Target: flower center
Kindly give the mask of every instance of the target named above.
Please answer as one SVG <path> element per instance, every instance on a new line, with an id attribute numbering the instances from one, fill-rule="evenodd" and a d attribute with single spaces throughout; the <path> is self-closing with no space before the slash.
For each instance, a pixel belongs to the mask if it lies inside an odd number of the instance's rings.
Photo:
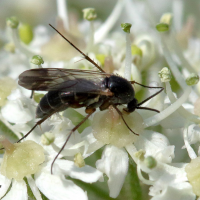
<path id="1" fill-rule="evenodd" d="M 8 141 L 9 140 L 3 139 L 5 140 L 1 140 L 1 142 L 5 149 L 6 150 L 2 161 L 0 170 L 1 174 L 5 176 L 10 179 L 14 178 L 14 179 L 18 180 L 22 180 L 25 176 L 33 174 L 38 170 L 39 164 L 43 163 L 45 158 L 44 155 L 44 151 L 42 147 L 38 144 L 32 141 L 27 141 L 20 143 L 13 144 Z"/>
<path id="2" fill-rule="evenodd" d="M 122 118 L 113 107 L 110 107 L 109 110 L 98 112 L 95 115 L 92 123 L 93 133 L 94 137 L 98 140 L 106 144 L 111 144 L 117 147 L 121 148 L 136 141 L 138 137 L 138 136 L 132 133 L 128 128 L 122 119 Z M 142 118 L 136 111 L 130 114 L 128 114 L 122 111 L 123 116 L 130 129 L 137 134 L 141 134 L 143 131 L 144 127 Z"/>

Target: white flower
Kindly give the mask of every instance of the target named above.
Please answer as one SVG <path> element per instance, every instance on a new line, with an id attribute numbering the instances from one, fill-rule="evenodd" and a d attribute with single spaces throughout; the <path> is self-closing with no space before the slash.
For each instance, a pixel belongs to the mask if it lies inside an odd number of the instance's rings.
<path id="1" fill-rule="evenodd" d="M 108 145 L 107 145 L 104 150 L 102 154 L 102 158 L 96 162 L 96 165 L 97 169 L 98 169 L 107 175 L 109 179 L 108 181 L 108 185 L 110 193 L 109 192 L 110 197 L 116 198 L 118 196 L 121 189 L 123 185 L 126 175 L 128 171 L 128 167 L 129 161 L 128 155 L 124 149 L 121 149 L 114 146 Z"/>
<path id="2" fill-rule="evenodd" d="M 109 10 L 109 6 L 105 7 L 103 15 L 107 17 L 104 22 L 93 20 L 93 22 L 78 21 L 76 14 L 68 14 L 66 1 L 57 0 L 57 7 L 59 19 L 56 28 L 92 59 L 97 63 L 100 62 L 104 70 L 109 73 L 116 73 L 128 80 L 134 80 L 141 84 L 161 86 L 157 73 L 164 67 L 168 67 L 172 72 L 173 80 L 165 83 L 166 90 L 143 104 L 143 106 L 159 110 L 158 114 L 145 110 L 138 110 L 128 115 L 123 112 L 124 122 L 115 112 L 98 111 L 73 134 L 53 165 L 53 176 L 50 172 L 51 165 L 67 138 L 71 129 L 85 116 L 84 108 L 79 109 L 77 113 L 71 108 L 59 115 L 52 116 L 33 131 L 27 138 L 39 144 L 44 148 L 45 160 L 36 173 L 25 175 L 28 183 L 36 199 L 41 199 L 40 190 L 48 199 L 87 199 L 87 194 L 67 177 L 78 179 L 89 184 L 103 179 L 102 174 L 106 174 L 108 178 L 109 195 L 114 198 L 118 196 L 122 188 L 129 166 L 129 154 L 137 166 L 137 173 L 141 182 L 151 186 L 149 192 L 150 198 L 154 200 L 183 199 L 194 200 L 196 197 L 192 189 L 194 185 L 189 183 L 185 171 L 186 162 L 190 157 L 193 161 L 200 153 L 200 147 L 197 152 L 199 140 L 199 101 L 196 101 L 199 96 L 199 85 L 190 87 L 186 84 L 185 79 L 192 74 L 199 74 L 199 36 L 198 31 L 195 27 L 194 19 L 186 16 L 188 4 L 182 1 L 167 1 L 160 5 L 158 0 L 144 1 L 119 0 L 113 4 L 113 11 Z M 16 80 L 21 72 L 35 67 L 97 70 L 86 59 L 80 62 L 82 58 L 78 52 L 73 52 L 68 44 L 56 33 L 51 37 L 49 28 L 39 25 L 32 33 L 31 29 L 18 37 L 18 21 L 13 28 L 10 17 L 8 31 L 0 35 L 0 39 L 5 43 L 10 40 L 6 47 L 7 52 L 0 50 L 0 77 L 8 76 Z M 8 93 L 6 87 L 1 83 L 0 99 L 3 95 L 0 118 L 0 131 L 5 130 L 4 136 L 10 130 L 19 138 L 27 133 L 35 124 L 35 109 L 37 105 L 35 101 L 30 99 L 30 92 L 20 87 L 10 89 Z M 9 180 L 0 174 L 0 196 L 4 199 L 28 199 L 26 184 L 24 180 Z M 158 16 L 170 16 L 173 22 L 173 27 L 168 26 L 167 32 L 161 33 L 156 30 L 155 25 L 159 23 Z M 133 84 L 137 99 L 140 102 L 157 91 Z M 30 3 L 23 4 L 20 0 L 19 13 L 29 20 L 32 16 L 29 12 L 23 13 L 24 8 L 29 9 Z M 34 54 L 39 54 L 44 60 L 44 64 L 35 66 L 29 62 Z M 125 34 L 121 31 L 119 22 L 123 23 L 127 21 L 132 23 L 130 34 Z M 31 6 L 31 13 L 41 11 L 46 4 L 37 2 L 38 10 Z M 23 37 L 34 35 L 33 40 L 27 45 L 22 44 Z M 101 159 L 95 160 L 96 151 L 105 145 Z M 86 165 L 88 156 L 92 157 L 97 169 Z M 51 14 L 47 8 L 45 12 L 41 12 L 38 18 L 45 19 Z M 134 54 L 134 46 L 140 50 L 140 56 Z M 125 126 L 124 121 L 128 123 L 130 130 Z M 6 193 L 12 181 L 10 192 Z M 41 141 L 41 133 L 46 141 Z M 165 81 L 170 81 L 172 77 L 168 77 Z M 34 21 L 34 24 L 41 24 L 41 22 Z M 164 102 L 165 95 L 169 100 Z M 1 129 L 1 125 L 9 128 Z M 143 173 L 145 173 L 148 178 L 144 178 Z M 89 197 L 91 192 L 88 186 Z M 193 5 L 198 7 L 198 2 Z M 194 13 L 189 13 L 196 17 Z M 171 13 L 165 14 L 166 11 Z"/>
<path id="3" fill-rule="evenodd" d="M 87 199 L 86 193 L 79 187 L 71 181 L 66 179 L 65 176 L 69 176 L 73 178 L 81 180 L 87 183 L 92 183 L 97 181 L 102 178 L 102 173 L 98 170 L 87 165 L 80 168 L 76 166 L 74 162 L 69 160 L 63 160 L 58 158 L 55 163 L 53 167 L 53 176 L 51 173 L 51 165 L 55 156 L 58 153 L 51 148 L 47 146 L 42 146 L 45 150 L 45 162 L 41 165 L 39 169 L 34 175 L 34 179 L 29 175 L 26 176 L 27 180 L 36 199 L 41 199 L 40 190 L 47 198 L 56 200 L 61 199 L 65 200 L 67 196 L 68 199 L 76 199 L 78 198 L 83 199 Z M 19 187 L 24 189 L 24 193 L 19 193 L 19 199 L 27 199 L 26 185 L 23 180 L 19 181 L 13 180 L 12 183 L 12 187 L 10 191 L 6 194 L 5 199 L 11 197 Z M 11 180 L 1 175 L 1 184 L 2 188 L 1 192 L 1 197 L 3 197 L 7 191 L 11 183 Z M 72 159 L 75 153 L 81 151 L 78 147 L 76 148 L 72 147 L 72 152 L 69 148 L 69 153 L 68 153 L 67 149 L 62 153 L 71 154 Z M 60 132 L 56 138 L 55 145 L 61 146 L 60 140 L 63 139 L 63 132 Z M 60 128 L 65 124 L 69 129 L 69 121 L 67 124 L 65 119 L 64 123 L 60 123 Z M 73 137 L 72 140 L 68 142 L 71 147 L 73 142 Z"/>

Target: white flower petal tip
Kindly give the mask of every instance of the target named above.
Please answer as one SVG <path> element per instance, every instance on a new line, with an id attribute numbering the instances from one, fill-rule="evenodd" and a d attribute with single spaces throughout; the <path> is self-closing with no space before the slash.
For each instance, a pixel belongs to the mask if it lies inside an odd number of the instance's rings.
<path id="1" fill-rule="evenodd" d="M 2 200 L 28 200 L 28 196 L 26 183 L 22 180 L 23 181 L 15 181 L 15 179 L 12 183 L 12 185 L 11 190 L 7 193 L 5 197 L 2 198 Z"/>
<path id="2" fill-rule="evenodd" d="M 51 173 L 40 172 L 35 175 L 35 181 L 37 186 L 42 193 L 48 198 L 52 200 L 78 200 L 78 199 L 82 200 L 86 200 L 88 199 L 86 193 L 79 187 L 75 185 L 72 181 L 64 179 L 65 178 L 61 179 L 59 176 L 53 175 L 49 174 Z"/>
<path id="3" fill-rule="evenodd" d="M 116 147 L 108 145 L 104 150 L 103 155 L 102 153 L 102 158 L 96 162 L 97 169 L 98 169 L 103 172 L 109 177 L 108 184 L 109 189 L 110 193 L 110 197 L 115 198 L 118 196 L 123 185 L 128 169 L 128 155 L 124 149 L 120 149 Z"/>
<path id="4" fill-rule="evenodd" d="M 29 185 L 31 189 L 31 191 L 32 191 L 34 196 L 36 199 L 37 200 L 42 200 L 41 194 L 35 183 L 35 181 L 32 177 L 32 175 L 31 177 L 30 175 L 26 177 Z"/>
<path id="5" fill-rule="evenodd" d="M 65 175 L 68 175 L 73 178 L 78 179 L 84 182 L 88 183 L 92 183 L 97 181 L 103 177 L 103 173 L 100 171 L 94 168 L 87 165 L 86 165 L 83 167 L 78 167 L 73 163 L 75 162 L 64 160 L 57 160 L 56 163 Z"/>
<path id="6" fill-rule="evenodd" d="M 174 128 L 175 129 L 179 128 L 183 128 L 186 123 L 186 119 L 179 114 L 178 112 L 176 112 L 172 113 L 172 114 L 161 121 L 161 125 L 163 128 L 170 129 Z M 166 107 L 164 108 L 166 108 L 170 106 L 171 104 L 168 103 L 168 104 L 163 105 Z"/>
<path id="7" fill-rule="evenodd" d="M 8 101 L 6 105 L 1 109 L 2 116 L 7 120 L 12 123 L 21 124 L 25 123 L 32 120 L 33 118 L 33 114 L 26 104 L 26 103 L 21 100 L 14 100 L 12 101 Z"/>
<path id="8" fill-rule="evenodd" d="M 158 161 L 166 163 L 171 163 L 173 158 L 174 158 L 174 148 L 176 148 L 172 145 L 169 145 L 169 142 L 167 138 L 163 135 L 159 133 L 148 130 L 145 130 L 143 134 L 143 135 L 140 136 L 137 142 L 135 145 L 137 149 L 141 149 L 145 150 L 146 153 L 145 156 L 152 156 Z"/>
<path id="9" fill-rule="evenodd" d="M 92 126 L 93 129 L 92 132 L 94 136 L 97 140 L 102 142 L 105 144 L 110 144 L 115 146 L 119 148 L 125 147 L 127 145 L 134 143 L 139 137 L 131 132 L 127 127 L 121 117 L 114 108 L 110 108 L 110 109 L 105 111 L 99 112 L 96 113 L 93 119 Z M 124 119 L 132 131 L 137 134 L 141 134 L 143 132 L 144 126 L 142 117 L 136 112 L 136 111 L 128 115 L 124 112 L 122 111 Z"/>
<path id="10" fill-rule="evenodd" d="M 157 195 L 150 199 L 153 200 L 195 200 L 196 196 L 192 191 L 192 188 L 191 187 L 187 182 L 187 186 L 186 186 L 182 188 L 168 187 L 161 193 Z"/>
<path id="11" fill-rule="evenodd" d="M 0 186 L 1 184 L 0 193 L 0 198 L 2 198 L 6 193 L 11 183 L 11 180 L 0 174 Z"/>

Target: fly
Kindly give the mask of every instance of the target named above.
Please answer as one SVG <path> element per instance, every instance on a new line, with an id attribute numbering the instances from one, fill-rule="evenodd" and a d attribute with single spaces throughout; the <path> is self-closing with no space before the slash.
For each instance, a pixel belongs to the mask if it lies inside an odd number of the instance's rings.
<path id="1" fill-rule="evenodd" d="M 51 24 L 50 26 L 57 32 L 73 47 L 84 56 L 84 58 L 94 65 L 99 71 L 95 71 L 72 69 L 48 68 L 41 68 L 28 70 L 20 74 L 18 83 L 23 87 L 30 90 L 47 91 L 48 93 L 44 95 L 44 96 L 39 103 L 36 110 L 36 117 L 41 118 L 26 135 L 23 136 L 18 142 L 25 138 L 39 125 L 52 115 L 57 112 L 63 111 L 68 108 L 78 108 L 85 107 L 85 111 L 87 115 L 81 122 L 72 129 L 63 145 L 51 164 L 51 172 L 52 174 L 53 165 L 58 156 L 64 148 L 73 132 L 77 130 L 96 110 L 98 108 L 102 111 L 107 109 L 111 106 L 113 106 L 121 117 L 129 130 L 135 134 L 138 135 L 137 133 L 133 132 L 126 122 L 121 111 L 118 108 L 119 105 L 125 104 L 126 108 L 123 109 L 129 114 L 137 109 L 143 109 L 158 112 L 158 110 L 146 107 L 142 107 L 142 104 L 160 93 L 165 88 L 159 87 L 151 87 L 140 84 L 134 81 L 129 81 L 122 77 L 112 74 L 106 73 L 101 67 L 85 54 L 66 38 L 56 29 Z M 143 101 L 139 103 L 135 97 L 135 92 L 131 84 L 136 84 L 148 88 L 156 88 L 160 90 Z"/>

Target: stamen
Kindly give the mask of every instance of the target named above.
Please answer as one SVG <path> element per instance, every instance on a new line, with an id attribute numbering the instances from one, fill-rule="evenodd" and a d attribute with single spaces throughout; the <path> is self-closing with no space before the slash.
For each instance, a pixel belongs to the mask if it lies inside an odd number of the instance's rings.
<path id="1" fill-rule="evenodd" d="M 57 9 L 58 17 L 62 20 L 65 30 L 69 30 L 69 25 L 68 14 L 67 1 L 65 0 L 57 0 Z"/>
<path id="2" fill-rule="evenodd" d="M 163 49 L 163 53 L 165 58 L 168 63 L 171 70 L 175 78 L 183 90 L 185 89 L 186 85 L 185 81 L 184 80 L 183 76 L 178 69 L 177 65 L 175 63 L 172 58 L 169 50 L 166 44 L 165 39 L 161 34 L 161 40 Z"/>
<path id="3" fill-rule="evenodd" d="M 150 180 L 144 178 L 141 172 L 140 164 L 140 160 L 137 165 L 137 171 L 138 177 L 144 184 L 149 185 L 154 185 L 154 182 Z"/>
<path id="4" fill-rule="evenodd" d="M 148 127 L 154 125 L 158 123 L 167 117 L 178 109 L 187 99 L 191 92 L 191 87 L 187 86 L 186 87 L 182 96 L 171 105 L 161 112 L 160 113 L 148 118 L 144 120 L 144 125 L 146 129 Z"/>
<path id="5" fill-rule="evenodd" d="M 186 119 L 189 121 L 191 121 L 197 124 L 200 124 L 200 119 L 197 119 L 199 118 L 195 115 L 189 112 L 182 106 L 179 107 L 177 111 L 178 111 L 180 115 L 181 115 Z M 176 99 L 171 89 L 170 83 L 168 82 L 164 83 L 166 84 L 166 91 L 167 95 L 169 98 L 171 102 L 172 103 L 176 102 Z"/>
<path id="6" fill-rule="evenodd" d="M 176 30 L 176 31 L 180 31 L 182 27 L 183 13 L 183 2 L 180 0 L 174 0 L 172 3 L 172 7 L 174 18 L 174 26 Z"/>
<path id="7" fill-rule="evenodd" d="M 85 8 L 87 9 L 83 9 L 83 15 L 84 19 L 88 20 L 90 23 L 90 28 L 89 41 L 87 45 L 86 51 L 88 52 L 92 51 L 94 43 L 94 25 L 93 20 L 95 20 L 97 16 L 96 11 L 94 8 Z"/>
<path id="8" fill-rule="evenodd" d="M 80 168 L 85 166 L 85 162 L 83 157 L 81 153 L 77 153 L 74 157 L 74 164 L 78 167 Z"/>
<path id="9" fill-rule="evenodd" d="M 191 159 L 195 159 L 197 156 L 194 150 L 193 149 L 190 145 L 188 139 L 188 126 L 184 129 L 183 134 L 184 137 L 182 138 L 184 138 L 185 146 L 188 152 L 188 154 Z"/>
<path id="10" fill-rule="evenodd" d="M 12 39 L 14 43 L 16 48 L 17 48 L 24 54 L 29 58 L 33 56 L 35 54 L 32 52 L 27 48 L 23 45 L 21 44 L 18 33 L 18 25 L 16 26 L 10 25 L 10 23 L 8 23 L 10 21 L 10 17 L 8 20 L 7 18 L 7 25 L 10 27 Z"/>
<path id="11" fill-rule="evenodd" d="M 124 77 L 128 80 L 131 80 L 131 65 L 132 61 L 131 46 L 130 31 L 130 29 L 132 25 L 128 23 L 123 23 L 125 24 L 121 24 L 121 26 L 124 31 L 125 33 L 126 31 L 126 52 L 125 67 Z"/>
<path id="12" fill-rule="evenodd" d="M 94 38 L 94 42 L 97 43 L 101 42 L 106 36 L 108 33 L 113 27 L 117 21 L 120 16 L 121 13 L 124 7 L 125 1 L 123 0 L 118 0 L 118 1 L 115 6 L 112 12 L 105 22 L 102 25 L 95 33 Z"/>
<path id="13" fill-rule="evenodd" d="M 41 139 L 41 143 L 44 145 L 49 145 L 53 143 L 55 139 L 55 135 L 53 133 L 49 132 L 44 132 L 46 133 L 42 134 Z"/>

